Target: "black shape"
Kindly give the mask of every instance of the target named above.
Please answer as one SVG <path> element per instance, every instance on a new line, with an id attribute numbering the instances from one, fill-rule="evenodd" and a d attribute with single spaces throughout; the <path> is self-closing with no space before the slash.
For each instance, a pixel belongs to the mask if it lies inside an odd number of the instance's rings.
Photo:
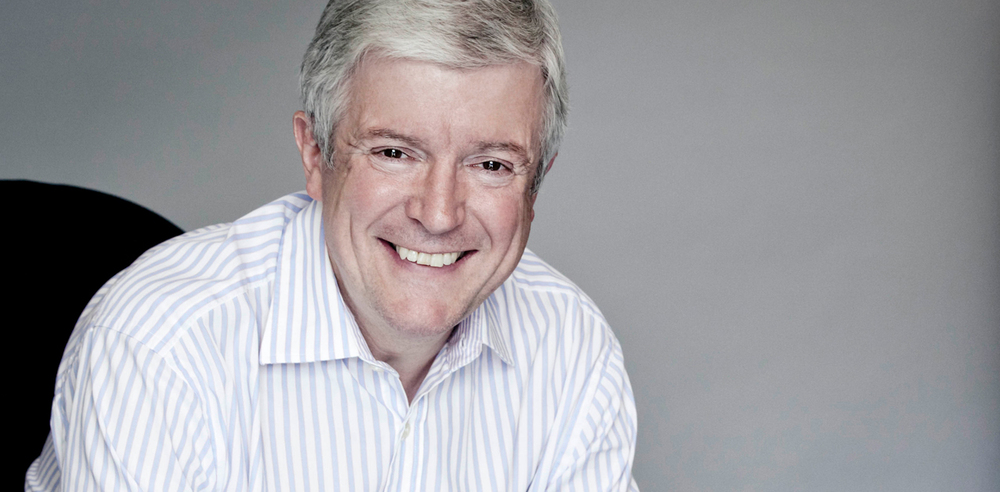
<path id="1" fill-rule="evenodd" d="M 5 421 L 14 429 L 10 448 L 14 449 L 6 491 L 23 489 L 25 471 L 40 453 L 49 431 L 49 417 L 56 373 L 66 343 L 81 312 L 95 292 L 110 278 L 128 266 L 147 249 L 184 232 L 169 221 L 142 206 L 108 194 L 73 186 L 48 184 L 22 180 L 0 180 L 0 204 L 5 213 L 0 244 L 0 260 L 6 263 L 5 287 L 0 295 L 0 322 L 9 344 L 4 359 L 6 379 L 12 386 L 7 393 L 7 408 L 13 408 L 13 415 Z"/>

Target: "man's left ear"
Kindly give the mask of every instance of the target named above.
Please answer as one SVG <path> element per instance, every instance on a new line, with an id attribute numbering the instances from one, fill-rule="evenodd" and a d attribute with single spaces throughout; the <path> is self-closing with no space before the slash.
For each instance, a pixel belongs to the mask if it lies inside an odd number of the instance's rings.
<path id="1" fill-rule="evenodd" d="M 537 191 L 531 195 L 529 204 L 530 208 L 530 220 L 533 221 L 534 217 L 534 204 L 537 197 Z M 558 155 L 557 152 L 550 160 L 547 164 L 544 171 L 546 175 L 551 169 L 554 163 L 555 159 Z"/>
<path id="2" fill-rule="evenodd" d="M 558 151 L 550 160 L 545 169 L 546 176 L 551 169 L 557 156 L 558 156 Z"/>

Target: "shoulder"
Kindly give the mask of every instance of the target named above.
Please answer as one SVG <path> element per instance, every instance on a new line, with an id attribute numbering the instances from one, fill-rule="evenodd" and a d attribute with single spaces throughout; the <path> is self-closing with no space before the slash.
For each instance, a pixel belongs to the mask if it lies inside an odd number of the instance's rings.
<path id="1" fill-rule="evenodd" d="M 285 196 L 258 209 L 232 223 L 213 225 L 187 233 L 162 243 L 143 254 L 131 265 L 111 279 L 99 290 L 82 315 L 76 330 L 81 330 L 83 324 L 120 332 L 154 349 L 168 344 L 187 325 L 204 313 L 267 283 L 273 274 L 282 234 L 287 223 L 311 201 L 306 195 L 294 194 Z"/>
<path id="2" fill-rule="evenodd" d="M 557 270 L 528 249 L 525 249 L 521 259 L 510 279 L 516 289 L 540 295 L 564 297 L 569 302 L 579 303 L 580 307 L 590 312 L 603 320 L 604 318 L 596 304 L 583 290 Z"/>
<path id="3" fill-rule="evenodd" d="M 611 335 L 611 331 L 605 318 L 598 306 L 583 290 L 557 270 L 532 252 L 526 249 L 517 267 L 508 280 L 509 301 L 516 305 L 533 308 L 537 310 L 555 310 L 575 318 L 561 321 L 560 325 L 569 322 L 588 324 L 593 328 Z"/>
<path id="4" fill-rule="evenodd" d="M 270 286 L 287 224 L 308 208 L 311 201 L 303 195 L 289 195 L 258 209 L 235 222 L 211 226 L 179 236 L 149 250 L 103 286 L 86 307 L 68 343 L 57 374 L 52 410 L 52 439 L 64 485 L 79 479 L 108 480 L 100 486 L 129 482 L 134 487 L 180 489 L 179 484 L 168 480 L 189 480 L 195 488 L 213 489 L 219 477 L 229 476 L 225 454 L 226 433 L 224 408 L 231 395 L 232 368 L 252 361 L 256 320 L 270 303 Z M 144 457 L 165 464 L 166 470 L 184 470 L 167 478 L 142 472 Z M 137 423 L 145 425 L 153 445 L 141 447 L 134 434 Z M 108 471 L 99 477 L 74 471 L 91 465 Z M 100 438 L 82 442 L 79 435 L 96 435 Z"/>
<path id="5" fill-rule="evenodd" d="M 608 363 L 621 364 L 621 347 L 608 322 L 594 301 L 578 286 L 532 252 L 526 249 L 520 262 L 508 281 L 494 294 L 499 321 L 505 327 L 514 353 L 525 362 L 534 365 L 540 355 L 547 354 L 540 359 L 552 361 L 552 357 L 575 361 L 586 366 L 594 367 Z"/>

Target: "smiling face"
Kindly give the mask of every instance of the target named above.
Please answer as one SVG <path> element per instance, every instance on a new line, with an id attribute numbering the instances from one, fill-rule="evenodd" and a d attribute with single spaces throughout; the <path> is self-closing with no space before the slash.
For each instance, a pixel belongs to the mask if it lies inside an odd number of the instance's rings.
<path id="1" fill-rule="evenodd" d="M 433 63 L 365 58 L 353 77 L 347 110 L 336 128 L 333 170 L 324 165 L 308 131 L 308 120 L 300 112 L 296 117 L 296 136 L 303 155 L 309 196 L 322 201 L 327 246 L 340 289 L 363 331 L 416 336 L 444 336 L 479 305 L 513 272 L 525 247 L 533 214 L 534 195 L 528 192 L 539 155 L 539 134 L 544 97 L 541 70 L 527 63 L 455 71 Z"/>

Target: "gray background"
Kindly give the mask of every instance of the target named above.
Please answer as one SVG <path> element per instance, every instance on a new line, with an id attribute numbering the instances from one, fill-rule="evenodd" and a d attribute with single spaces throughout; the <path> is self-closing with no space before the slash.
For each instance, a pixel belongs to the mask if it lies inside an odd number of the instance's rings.
<path id="1" fill-rule="evenodd" d="M 559 158 L 540 195 L 530 247 L 581 285 L 600 304 L 622 341 L 638 405 L 641 426 L 634 474 L 643 490 L 1000 490 L 1000 69 L 1000 6 L 997 1 L 629 1 L 557 0 L 569 64 L 572 101 L 571 127 Z M 256 2 L 42 2 L 0 6 L 0 178 L 23 178 L 85 186 L 123 196 L 160 212 L 186 230 L 233 219 L 274 198 L 305 186 L 291 134 L 291 114 L 297 108 L 296 67 L 323 5 L 316 2 L 272 6 Z M 73 254 L 73 243 L 87 238 L 65 238 L 66 254 Z"/>

